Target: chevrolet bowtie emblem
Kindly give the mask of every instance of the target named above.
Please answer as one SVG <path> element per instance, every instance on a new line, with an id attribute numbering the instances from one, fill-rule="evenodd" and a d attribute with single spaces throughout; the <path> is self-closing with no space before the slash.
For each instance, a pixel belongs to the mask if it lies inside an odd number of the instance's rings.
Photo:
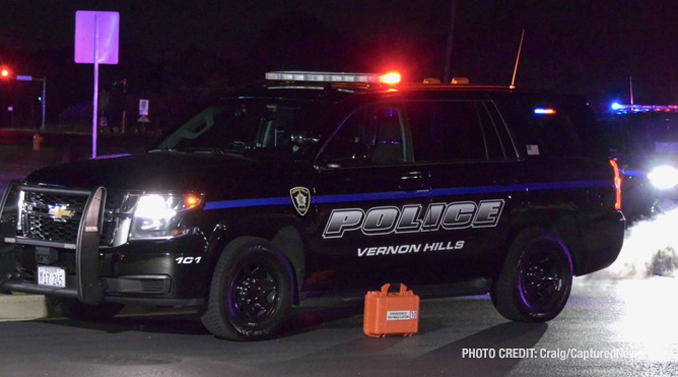
<path id="1" fill-rule="evenodd" d="M 56 220 L 62 220 L 71 216 L 73 211 L 68 209 L 64 206 L 49 206 L 49 210 L 48 213 Z"/>

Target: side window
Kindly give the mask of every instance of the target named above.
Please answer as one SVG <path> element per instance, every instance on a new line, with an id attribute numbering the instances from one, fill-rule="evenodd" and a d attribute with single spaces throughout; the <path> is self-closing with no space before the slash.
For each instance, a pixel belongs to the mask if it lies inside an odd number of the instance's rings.
<path id="1" fill-rule="evenodd" d="M 370 106 L 362 109 L 351 115 L 341 126 L 326 146 L 320 159 L 321 163 L 333 167 L 347 167 L 367 165 L 387 165 L 403 163 L 407 161 L 407 153 L 405 131 L 403 125 L 401 112 L 396 106 L 386 105 Z"/>
<path id="2" fill-rule="evenodd" d="M 515 99 L 499 101 L 501 111 L 506 117 L 509 124 L 518 135 L 521 141 L 518 148 L 528 155 L 535 155 L 555 157 L 574 156 L 597 153 L 599 148 L 596 144 L 599 138 L 592 130 L 595 128 L 592 115 L 584 103 L 572 102 L 565 99 L 554 98 L 556 99 L 535 99 L 523 100 Z"/>
<path id="3" fill-rule="evenodd" d="M 562 107 L 548 104 L 535 109 L 548 109 L 546 111 L 553 109 L 554 114 L 539 114 L 536 110 L 532 110 L 534 123 L 535 123 L 542 140 L 542 144 L 546 146 L 546 151 L 553 155 L 582 155 L 582 149 L 581 143 L 569 117 Z"/>
<path id="4" fill-rule="evenodd" d="M 412 131 L 413 157 L 414 161 L 454 161 L 504 159 L 505 155 L 496 130 L 493 126 L 486 108 L 482 102 L 472 101 L 418 101 L 408 103 L 408 118 Z"/>

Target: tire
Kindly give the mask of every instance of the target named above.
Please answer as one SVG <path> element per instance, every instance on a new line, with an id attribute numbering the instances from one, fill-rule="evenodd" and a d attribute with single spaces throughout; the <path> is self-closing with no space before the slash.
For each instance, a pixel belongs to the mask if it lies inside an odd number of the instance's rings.
<path id="1" fill-rule="evenodd" d="M 207 307 L 201 318 L 204 325 L 215 337 L 233 340 L 259 340 L 273 337 L 280 329 L 290 310 L 292 301 L 292 276 L 290 264 L 284 255 L 269 241 L 253 237 L 241 237 L 227 245 L 219 259 L 212 279 Z"/>
<path id="2" fill-rule="evenodd" d="M 62 316 L 70 319 L 82 321 L 89 321 L 111 319 L 123 309 L 125 305 L 119 304 L 105 303 L 97 305 L 88 305 L 78 300 L 65 298 L 47 296 L 47 305 L 49 312 L 57 316 Z"/>
<path id="3" fill-rule="evenodd" d="M 492 286 L 490 293 L 493 304 L 500 314 L 506 318 L 514 321 L 529 322 L 544 322 L 555 318 L 562 310 L 566 304 L 569 297 L 573 280 L 573 265 L 570 253 L 564 242 L 557 237 L 543 230 L 535 229 L 528 229 L 519 233 L 509 250 L 502 270 Z"/>

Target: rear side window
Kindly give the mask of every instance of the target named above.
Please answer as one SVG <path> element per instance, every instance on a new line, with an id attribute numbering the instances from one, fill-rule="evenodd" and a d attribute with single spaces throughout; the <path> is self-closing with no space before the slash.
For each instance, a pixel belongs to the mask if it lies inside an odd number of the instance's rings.
<path id="1" fill-rule="evenodd" d="M 505 159 L 505 152 L 501 144 L 499 134 L 487 111 L 487 107 L 481 101 L 414 101 L 407 103 L 407 118 L 412 134 L 413 157 L 415 161 L 456 161 Z"/>
<path id="2" fill-rule="evenodd" d="M 539 98 L 498 100 L 497 102 L 502 114 L 517 136 L 521 144 L 516 146 L 525 154 L 535 156 L 561 157 L 576 156 L 590 156 L 600 154 L 602 150 L 593 114 L 583 101 L 575 97 L 565 97 L 561 98 Z"/>

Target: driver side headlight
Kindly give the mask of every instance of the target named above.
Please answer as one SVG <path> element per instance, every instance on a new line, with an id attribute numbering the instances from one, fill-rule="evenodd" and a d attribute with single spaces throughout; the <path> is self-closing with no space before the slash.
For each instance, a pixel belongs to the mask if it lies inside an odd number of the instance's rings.
<path id="1" fill-rule="evenodd" d="M 181 236 L 188 233 L 190 229 L 183 226 L 181 223 L 183 216 L 188 210 L 198 207 L 202 202 L 202 196 L 192 194 L 178 195 L 145 194 L 140 196 L 136 204 L 134 211 L 129 240 L 154 239 L 167 239 Z"/>
<path id="2" fill-rule="evenodd" d="M 664 165 L 654 168 L 647 176 L 648 178 L 654 186 L 660 189 L 669 189 L 674 187 L 678 185 L 678 169 L 671 166 Z"/>

